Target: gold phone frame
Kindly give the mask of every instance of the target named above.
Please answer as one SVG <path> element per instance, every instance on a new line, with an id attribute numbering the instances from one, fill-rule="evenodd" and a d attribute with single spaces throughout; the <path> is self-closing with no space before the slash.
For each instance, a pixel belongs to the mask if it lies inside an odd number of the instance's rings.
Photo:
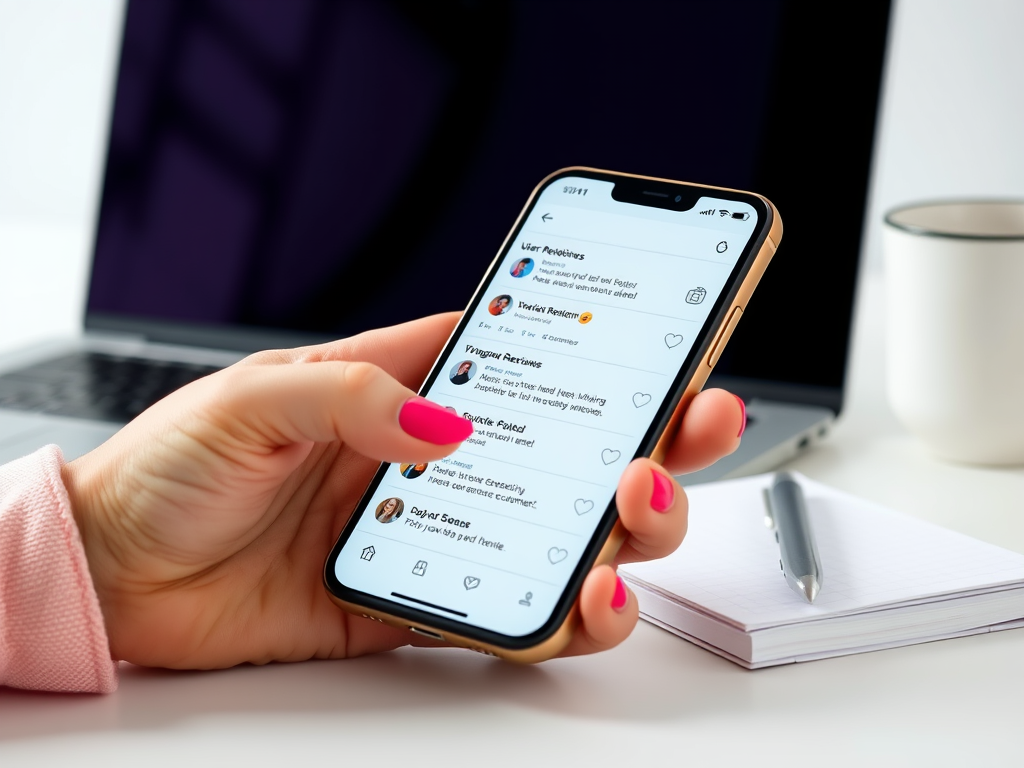
<path id="1" fill-rule="evenodd" d="M 677 433 L 684 413 L 694 396 L 701 391 L 742 316 L 750 297 L 775 253 L 782 236 L 782 220 L 776 207 L 764 196 L 741 190 L 604 170 L 580 166 L 570 166 L 551 173 L 537 184 L 474 292 L 469 305 L 474 302 L 494 270 L 496 262 L 506 255 L 506 250 L 541 190 L 557 177 L 578 172 L 672 184 L 681 184 L 714 192 L 748 195 L 762 200 L 770 213 L 771 221 L 766 236 L 742 281 L 730 306 L 712 335 L 713 339 L 691 379 L 686 386 L 678 404 L 651 453 L 651 459 L 660 464 Z M 522 649 L 509 649 L 435 627 L 428 623 L 410 620 L 341 599 L 332 593 L 327 586 L 326 568 L 332 559 L 329 555 L 325 570 L 324 583 L 331 601 L 347 612 L 450 644 L 518 663 L 536 663 L 556 656 L 568 646 L 579 623 L 579 604 L 578 597 L 562 624 L 548 638 L 533 646 Z M 617 519 L 593 565 L 612 564 L 628 533 Z M 460 327 L 461 321 L 444 344 L 438 359 L 431 368 L 431 373 Z"/>

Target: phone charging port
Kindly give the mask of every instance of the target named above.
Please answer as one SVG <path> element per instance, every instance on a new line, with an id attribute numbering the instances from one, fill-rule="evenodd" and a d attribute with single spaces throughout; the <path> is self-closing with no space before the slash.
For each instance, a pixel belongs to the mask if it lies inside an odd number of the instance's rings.
<path id="1" fill-rule="evenodd" d="M 443 641 L 444 637 L 439 633 L 434 632 L 416 627 L 410 626 L 409 628 L 411 632 L 420 635 L 434 639 Z"/>

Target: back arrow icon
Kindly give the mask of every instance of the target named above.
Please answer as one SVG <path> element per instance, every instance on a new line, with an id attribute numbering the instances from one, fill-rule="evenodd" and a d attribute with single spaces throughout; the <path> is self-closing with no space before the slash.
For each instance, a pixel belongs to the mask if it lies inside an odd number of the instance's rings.
<path id="1" fill-rule="evenodd" d="M 548 213 L 546 213 L 542 215 L 542 221 L 546 222 L 552 219 L 553 217 Z"/>

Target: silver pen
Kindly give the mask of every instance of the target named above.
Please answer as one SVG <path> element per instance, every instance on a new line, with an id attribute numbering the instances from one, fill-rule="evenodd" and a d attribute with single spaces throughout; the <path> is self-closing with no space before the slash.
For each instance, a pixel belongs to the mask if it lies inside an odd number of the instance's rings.
<path id="1" fill-rule="evenodd" d="M 765 525 L 773 531 L 780 548 L 780 566 L 789 586 L 809 603 L 813 603 L 822 586 L 822 570 L 807 511 L 802 490 L 794 478 L 788 472 L 780 472 L 775 475 L 769 488 L 764 490 L 766 514 Z"/>

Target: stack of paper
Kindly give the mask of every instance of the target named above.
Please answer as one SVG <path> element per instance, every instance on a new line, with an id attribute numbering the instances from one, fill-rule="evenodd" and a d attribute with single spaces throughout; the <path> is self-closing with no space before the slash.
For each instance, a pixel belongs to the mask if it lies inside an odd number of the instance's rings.
<path id="1" fill-rule="evenodd" d="M 689 487 L 690 523 L 685 542 L 675 554 L 662 560 L 623 566 L 619 571 L 638 595 L 642 618 L 748 668 L 804 661 L 1024 626 L 1024 555 L 1014 553 L 850 496 L 800 476 L 822 564 L 823 588 L 812 606 L 790 589 L 780 571 L 779 548 L 772 533 L 765 527 L 762 489 L 768 487 L 770 475 Z"/>

